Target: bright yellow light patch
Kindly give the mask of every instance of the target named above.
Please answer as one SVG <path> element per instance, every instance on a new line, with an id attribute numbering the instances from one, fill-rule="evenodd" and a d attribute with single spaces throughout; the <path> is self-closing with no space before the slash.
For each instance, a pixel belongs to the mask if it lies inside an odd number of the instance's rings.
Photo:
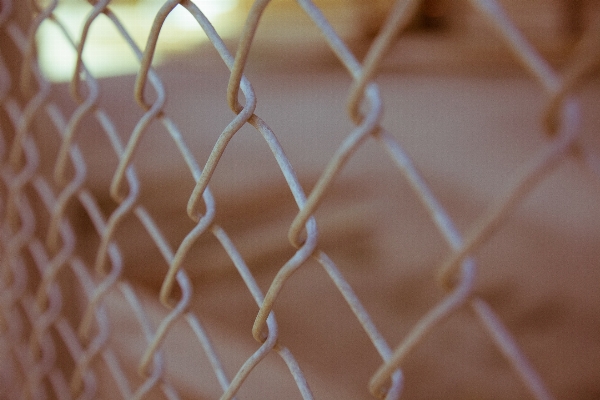
<path id="1" fill-rule="evenodd" d="M 92 24 L 83 54 L 83 61 L 92 74 L 97 77 L 102 77 L 137 73 L 139 66 L 138 59 L 112 22 L 104 15 L 100 15 Z M 76 58 L 76 52 L 59 27 L 51 21 L 45 21 L 41 26 L 37 35 L 41 68 L 47 79 L 56 82 L 72 80 Z M 177 6 L 168 17 L 162 28 L 153 63 L 160 63 L 170 54 L 188 51 L 208 39 L 192 16 L 182 6 Z M 143 0 L 133 3 L 112 2 L 110 8 L 117 16 L 139 48 L 143 49 L 156 13 L 164 2 L 153 0 Z M 54 14 L 63 25 L 71 37 L 78 41 L 86 19 L 93 8 L 86 2 L 60 2 Z M 196 4 L 213 23 L 220 34 L 226 36 L 236 29 L 223 16 L 235 10 L 238 0 L 195 0 Z"/>

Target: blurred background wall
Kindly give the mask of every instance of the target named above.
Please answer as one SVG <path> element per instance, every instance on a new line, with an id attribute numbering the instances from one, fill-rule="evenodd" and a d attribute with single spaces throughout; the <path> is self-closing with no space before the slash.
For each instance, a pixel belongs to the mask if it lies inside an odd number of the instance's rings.
<path id="1" fill-rule="evenodd" d="M 386 57 L 384 68 L 410 68 L 418 70 L 441 70 L 469 67 L 473 69 L 505 68 L 515 64 L 508 48 L 488 27 L 486 23 L 466 0 L 424 0 L 414 21 Z M 543 56 L 557 67 L 561 67 L 584 31 L 600 13 L 600 2 L 592 0 L 501 0 L 506 12 Z M 293 64 L 300 56 L 304 61 L 327 62 L 333 60 L 333 54 L 327 48 L 320 33 L 294 0 L 273 0 L 265 10 L 254 44 L 253 57 Z M 394 4 L 394 0 L 316 0 L 315 2 L 349 46 L 359 57 L 363 55 Z M 118 34 L 108 23 L 104 27 L 99 19 L 92 28 L 89 47 L 102 50 L 88 51 L 84 55 L 96 76 L 110 76 L 136 72 L 137 62 Z M 155 62 L 160 63 L 169 58 L 197 52 L 207 42 L 194 20 L 182 9 L 169 16 L 162 30 Z M 222 37 L 230 40 L 230 49 L 234 49 L 236 40 L 253 0 L 200 0 L 195 2 L 211 20 Z M 135 41 L 143 49 L 154 15 L 163 2 L 158 0 L 113 0 L 110 7 L 122 20 Z M 52 80 L 69 80 L 74 55 L 67 45 L 61 45 L 61 37 L 49 23 L 39 36 L 42 65 Z M 74 35 L 79 33 L 91 5 L 78 1 L 61 1 L 55 14 L 69 27 Z M 60 48 L 64 48 L 61 57 L 55 56 Z"/>

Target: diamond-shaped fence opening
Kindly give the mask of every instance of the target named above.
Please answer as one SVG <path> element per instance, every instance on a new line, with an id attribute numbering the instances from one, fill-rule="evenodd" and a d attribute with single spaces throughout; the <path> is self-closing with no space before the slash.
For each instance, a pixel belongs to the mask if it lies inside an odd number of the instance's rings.
<path id="1" fill-rule="evenodd" d="M 592 3 L 468 1 L 376 1 L 370 7 L 356 1 L 157 1 L 0 1 L 0 398 L 242 398 L 246 399 L 328 398 L 594 398 L 600 395 L 597 329 L 600 324 L 598 291 L 600 164 L 596 155 L 599 93 L 595 72 L 600 62 L 600 15 Z M 167 58 L 186 40 L 200 56 Z M 132 64 L 131 75 L 108 77 L 114 67 Z"/>

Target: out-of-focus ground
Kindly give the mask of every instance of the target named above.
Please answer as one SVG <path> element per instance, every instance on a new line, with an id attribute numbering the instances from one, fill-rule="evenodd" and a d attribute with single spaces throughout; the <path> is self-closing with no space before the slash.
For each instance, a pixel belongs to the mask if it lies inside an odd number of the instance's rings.
<path id="1" fill-rule="evenodd" d="M 535 189 L 506 225 L 476 253 L 479 268 L 476 291 L 491 303 L 557 398 L 595 398 L 599 393 L 600 344 L 596 334 L 600 325 L 599 258 L 600 187 L 598 178 L 573 159 L 567 159 Z M 526 76 L 427 75 L 386 73 L 378 78 L 385 104 L 384 125 L 399 139 L 463 233 L 495 198 L 504 192 L 522 164 L 547 143 L 539 118 L 545 100 L 540 88 Z M 449 252 L 416 197 L 381 147 L 371 139 L 352 158 L 316 215 L 323 249 L 335 260 L 391 346 L 397 344 L 422 315 L 442 298 L 444 292 L 435 284 L 435 269 Z M 314 393 L 319 398 L 368 398 L 366 383 L 381 360 L 322 268 L 310 261 L 289 280 L 275 306 L 283 343 L 288 345 L 311 377 L 318 376 L 331 391 Z M 297 208 L 271 155 L 257 132 L 244 128 L 231 141 L 210 185 L 216 198 L 218 222 L 229 232 L 264 291 L 293 249 L 286 241 L 287 229 Z M 258 96 L 257 114 L 273 128 L 307 192 L 351 127 L 344 113 L 344 99 L 350 80 L 343 71 L 326 69 L 288 73 L 279 71 L 253 71 L 248 74 Z M 406 398 L 517 398 L 526 396 L 517 379 L 468 309 L 455 314 L 433 331 L 406 361 Z M 213 330 L 225 353 L 232 342 L 244 348 L 246 358 L 255 346 L 249 333 L 257 308 L 224 252 L 214 240 L 200 239 L 185 264 L 195 284 L 194 310 Z M 159 72 L 169 87 L 169 114 L 176 120 L 197 160 L 204 160 L 217 137 L 231 117 L 224 100 L 226 73 L 220 70 L 198 74 L 193 64 L 170 65 Z M 145 203 L 167 231 L 180 238 L 192 226 L 183 213 L 192 183 L 174 148 L 163 133 L 145 136 L 138 154 Z M 157 290 L 166 270 L 163 262 L 152 263 L 152 255 L 160 259 L 149 239 L 132 228 L 122 230 L 121 243 L 131 260 L 124 274 L 150 290 Z M 582 140 L 591 149 L 600 150 L 596 134 L 599 81 L 593 78 L 581 91 L 583 125 Z M 169 354 L 176 376 L 193 384 L 200 374 Z M 114 93 L 132 78 L 121 78 L 104 81 L 106 93 Z M 269 389 L 278 385 L 271 381 L 256 398 L 282 398 Z"/>
<path id="2" fill-rule="evenodd" d="M 384 103 L 383 125 L 399 140 L 463 234 L 494 200 L 505 192 L 523 164 L 549 142 L 540 122 L 547 97 L 540 86 L 503 51 L 492 57 L 444 57 L 445 46 L 433 36 L 414 36 L 398 43 L 377 79 Z M 600 179 L 570 157 L 549 174 L 498 232 L 475 254 L 478 266 L 476 292 L 491 304 L 555 397 L 568 399 L 600 398 L 600 290 L 600 246 Z M 407 183 L 375 140 L 369 140 L 350 160 L 316 214 L 322 248 L 336 262 L 391 347 L 395 347 L 423 315 L 441 300 L 445 292 L 435 283 L 436 268 L 450 252 Z M 296 53 L 276 44 L 257 46 L 246 72 L 258 98 L 256 112 L 275 132 L 307 193 L 352 127 L 345 111 L 345 100 L 351 80 L 321 44 Z M 318 399 L 368 399 L 367 382 L 382 361 L 323 269 L 312 260 L 293 274 L 277 301 L 275 311 L 280 330 L 280 342 L 291 348 Z M 293 249 L 287 242 L 287 228 L 298 210 L 267 146 L 255 130 L 245 126 L 230 142 L 209 185 L 216 198 L 217 218 L 239 249 L 264 292 Z M 468 308 L 456 312 L 431 332 L 405 360 L 405 398 L 526 398 L 528 394 Z M 193 310 L 206 325 L 231 377 L 257 347 L 250 330 L 258 309 L 231 262 L 214 239 L 203 237 L 186 259 L 185 267 L 194 284 Z M 226 104 L 227 70 L 206 43 L 193 55 L 167 61 L 157 69 L 167 89 L 167 113 L 176 122 L 196 160 L 203 165 L 217 137 L 234 116 Z M 141 181 L 142 201 L 175 246 L 193 226 L 184 210 L 193 182 L 174 144 L 155 122 L 136 151 L 135 164 Z M 125 276 L 133 282 L 156 320 L 167 312 L 154 300 L 167 267 L 143 230 L 131 217 L 120 227 L 116 238 L 126 257 Z M 191 398 L 218 398 L 219 388 L 189 329 L 179 325 L 167 336 L 166 357 L 172 380 Z M 272 355 L 251 374 L 239 395 L 244 399 L 300 398 L 284 365 Z M 133 75 L 101 80 L 102 104 L 127 136 L 142 113 L 132 100 Z M 98 127 L 90 122 L 89 133 L 78 138 L 89 166 L 88 179 L 99 196 L 106 192 L 116 161 Z M 110 300 L 114 346 L 133 372 L 144 346 L 129 316 L 116 295 Z M 581 143 L 599 154 L 600 80 L 592 75 L 576 92 L 581 104 Z M 454 52 L 472 53 L 455 43 Z M 429 42 L 440 51 L 428 53 Z M 354 48 L 360 52 L 368 47 L 363 43 Z M 65 85 L 62 101 L 68 103 Z M 560 57 L 551 61 L 560 67 Z"/>

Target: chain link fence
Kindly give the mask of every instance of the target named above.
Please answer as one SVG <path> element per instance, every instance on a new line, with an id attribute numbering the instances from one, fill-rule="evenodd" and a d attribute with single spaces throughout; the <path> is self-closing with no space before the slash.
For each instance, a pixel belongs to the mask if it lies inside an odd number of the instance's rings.
<path id="1" fill-rule="evenodd" d="M 360 343 L 343 342 L 343 335 L 322 338 L 339 352 L 377 355 L 378 367 L 366 362 L 370 379 L 355 383 L 376 398 L 397 399 L 420 377 L 404 373 L 404 366 L 436 330 L 445 330 L 445 321 L 454 319 L 470 329 L 485 333 L 511 368 L 513 382 L 520 380 L 529 396 L 549 400 L 553 383 L 537 372 L 487 298 L 477 290 L 475 253 L 493 239 L 534 189 L 570 159 L 594 182 L 600 175 L 598 159 L 580 139 L 582 116 L 575 90 L 588 80 L 600 61 L 600 25 L 597 20 L 588 27 L 562 74 L 554 70 L 521 33 L 495 0 L 471 0 L 471 6 L 485 19 L 545 93 L 544 137 L 510 176 L 497 194 L 466 227 L 459 228 L 443 203 L 417 169 L 395 131 L 402 127 L 382 125 L 384 102 L 376 80 L 389 49 L 412 20 L 421 2 L 413 0 L 398 0 L 360 63 L 321 12 L 310 0 L 296 2 L 312 22 L 349 77 L 345 124 L 353 125 L 307 190 L 268 119 L 260 118 L 260 99 L 245 71 L 251 59 L 253 40 L 269 0 L 255 0 L 248 14 L 233 55 L 196 3 L 186 0 L 165 1 L 155 18 L 145 49 L 139 49 L 106 0 L 95 1 L 82 31 L 74 38 L 53 12 L 59 1 L 2 1 L 0 11 L 1 41 L 0 84 L 1 124 L 0 333 L 0 398 L 236 398 L 363 398 L 342 385 L 328 388 L 327 378 L 305 366 L 303 353 L 287 342 L 274 311 L 282 301 L 293 307 L 280 309 L 284 320 L 294 320 L 294 293 L 305 296 L 325 284 L 329 293 L 337 291 L 364 333 Z M 335 209 L 327 205 L 344 173 L 363 148 L 375 145 L 378 159 L 389 159 L 394 166 L 392 180 L 419 199 L 424 224 L 432 224 L 445 243 L 444 258 L 436 260 L 438 295 L 397 341 L 389 328 L 382 334 L 379 310 L 365 307 L 347 275 L 369 274 L 368 270 L 342 272 L 338 260 L 363 263 L 356 251 L 362 239 L 347 234 L 364 210 L 355 208 L 336 218 Z M 229 82 L 220 89 L 226 98 L 205 100 L 209 102 L 226 101 L 232 116 L 203 159 L 187 143 L 166 101 L 177 97 L 152 66 L 162 24 L 175 7 L 182 7 L 197 21 L 221 59 Z M 255 212 L 248 203 L 243 178 L 228 183 L 230 198 L 221 200 L 209 189 L 237 133 L 252 126 L 273 159 L 269 165 L 285 183 L 283 192 L 266 185 L 270 195 L 255 200 L 271 212 L 272 223 L 286 222 L 287 246 L 272 245 L 275 230 L 264 223 L 249 244 L 227 233 Z M 121 105 L 123 89 L 118 80 L 111 92 L 87 70 L 82 58 L 89 30 L 98 18 L 109 19 L 140 62 L 132 93 L 139 108 L 134 112 Z M 37 62 L 36 33 L 43 23 L 55 24 L 79 55 L 68 94 L 44 78 Z M 174 182 L 160 181 L 163 158 L 153 158 L 155 181 L 144 179 L 136 158 L 145 151 L 143 141 L 157 132 L 174 149 L 185 173 Z M 207 309 L 242 291 L 240 307 L 253 313 L 253 326 L 244 326 L 241 334 L 228 332 Z M 253 250 L 283 260 L 270 276 L 248 266 L 260 264 Z M 319 327 L 341 323 L 335 315 L 324 316 L 315 309 L 296 309 Z M 324 272 L 298 289 L 293 277 L 318 264 Z M 242 217 L 219 212 L 219 205 L 233 201 L 239 193 Z M 226 279 L 212 281 L 196 270 L 204 268 L 210 273 L 235 275 L 236 283 L 228 287 Z M 292 199 L 297 208 L 288 222 L 277 204 Z M 172 198 L 174 212 L 170 214 L 152 199 Z M 195 301 L 211 290 L 219 293 L 215 301 Z M 151 254 L 133 268 L 131 254 Z M 156 292 L 138 282 L 153 279 L 159 283 Z M 248 166 L 239 160 L 235 170 L 243 177 Z M 135 124 L 123 123 L 125 110 L 135 118 Z M 110 183 L 94 178 L 103 173 L 110 176 Z M 331 237 L 341 241 L 329 252 Z M 587 268 L 594 269 L 598 260 L 588 260 Z M 452 361 L 443 365 L 447 370 L 456 368 Z M 335 374 L 344 374 L 347 367 L 339 366 Z M 196 279 L 209 282 L 198 288 Z M 393 221 L 401 230 L 405 221 Z M 399 250 L 394 263 L 404 257 Z"/>

